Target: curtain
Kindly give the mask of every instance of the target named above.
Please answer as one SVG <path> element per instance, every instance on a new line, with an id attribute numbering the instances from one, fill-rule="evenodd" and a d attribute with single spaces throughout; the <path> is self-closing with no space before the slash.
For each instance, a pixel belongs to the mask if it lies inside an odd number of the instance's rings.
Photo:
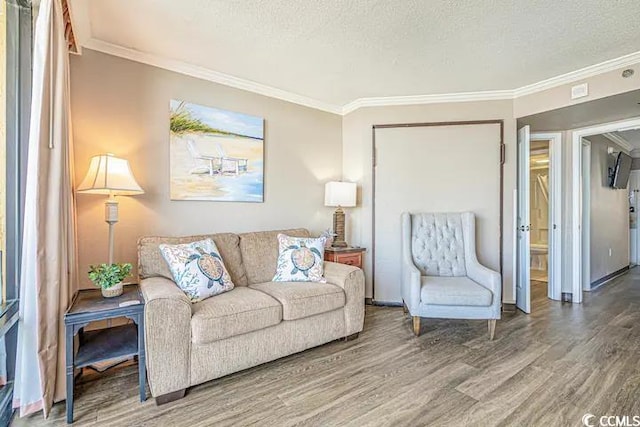
<path id="1" fill-rule="evenodd" d="M 32 99 L 29 137 L 20 292 L 20 319 L 18 333 L 18 348 L 13 406 L 20 409 L 20 417 L 42 409 L 46 418 L 53 402 L 65 399 L 65 355 L 63 315 L 69 303 L 76 281 L 75 213 L 72 186 L 72 143 L 71 138 L 69 64 L 61 0 L 41 0 L 36 21 L 34 40 Z"/>

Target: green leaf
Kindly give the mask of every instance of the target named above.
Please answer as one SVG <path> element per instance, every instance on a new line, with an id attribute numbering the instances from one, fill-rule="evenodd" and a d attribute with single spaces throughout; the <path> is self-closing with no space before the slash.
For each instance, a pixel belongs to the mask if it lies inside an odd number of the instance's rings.
<path id="1" fill-rule="evenodd" d="M 97 265 L 91 265 L 88 274 L 89 279 L 98 287 L 105 289 L 109 288 L 123 281 L 126 277 L 130 276 L 132 268 L 132 264 L 128 263 L 103 264 L 105 263 Z"/>

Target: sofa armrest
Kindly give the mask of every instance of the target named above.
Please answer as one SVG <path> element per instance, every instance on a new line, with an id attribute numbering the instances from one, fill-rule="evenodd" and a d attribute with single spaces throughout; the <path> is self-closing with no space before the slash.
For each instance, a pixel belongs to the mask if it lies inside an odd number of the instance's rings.
<path id="1" fill-rule="evenodd" d="M 364 309 L 365 287 L 364 273 L 360 268 L 337 263 L 325 261 L 324 266 L 324 275 L 327 282 L 342 287 L 345 293 L 346 301 L 344 309 L 345 315 L 345 337 L 362 331 L 364 323 Z"/>
<path id="2" fill-rule="evenodd" d="M 148 377 L 151 394 L 155 397 L 190 387 L 191 314 L 192 314 L 190 299 L 171 280 L 161 277 L 153 277 L 141 280 L 140 287 L 145 299 L 145 342 Z"/>

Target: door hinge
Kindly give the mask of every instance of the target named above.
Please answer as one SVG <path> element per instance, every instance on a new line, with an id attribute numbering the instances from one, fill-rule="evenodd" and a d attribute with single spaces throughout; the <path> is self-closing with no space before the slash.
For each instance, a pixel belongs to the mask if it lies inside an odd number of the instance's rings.
<path id="1" fill-rule="evenodd" d="M 505 144 L 501 144 L 500 147 L 500 161 L 501 165 L 504 165 L 506 159 L 506 155 L 505 152 L 506 148 Z"/>

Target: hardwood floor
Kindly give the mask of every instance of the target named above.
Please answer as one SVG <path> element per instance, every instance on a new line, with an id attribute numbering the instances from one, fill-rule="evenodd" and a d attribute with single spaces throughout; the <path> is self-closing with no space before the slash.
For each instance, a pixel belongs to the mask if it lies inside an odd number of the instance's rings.
<path id="1" fill-rule="evenodd" d="M 138 400 L 136 367 L 129 366 L 87 376 L 76 389 L 75 425 L 139 426 L 144 425 L 228 426 L 232 425 L 289 426 L 297 425 L 466 426 L 580 426 L 582 415 L 640 415 L 640 270 L 636 269 L 586 296 L 582 305 L 563 304 L 545 299 L 546 290 L 533 290 L 533 313 L 506 315 L 497 323 L 495 341 L 487 340 L 486 321 L 466 321 L 423 319 L 423 334 L 417 338 L 413 336 L 411 321 L 399 308 L 367 307 L 365 329 L 357 340 L 346 342 L 335 342 L 189 389 L 185 398 L 158 408 L 151 399 L 141 404 Z M 15 426 L 39 426 L 64 425 L 64 402 L 55 405 L 49 420 L 43 420 L 41 414 L 13 421 Z"/>

